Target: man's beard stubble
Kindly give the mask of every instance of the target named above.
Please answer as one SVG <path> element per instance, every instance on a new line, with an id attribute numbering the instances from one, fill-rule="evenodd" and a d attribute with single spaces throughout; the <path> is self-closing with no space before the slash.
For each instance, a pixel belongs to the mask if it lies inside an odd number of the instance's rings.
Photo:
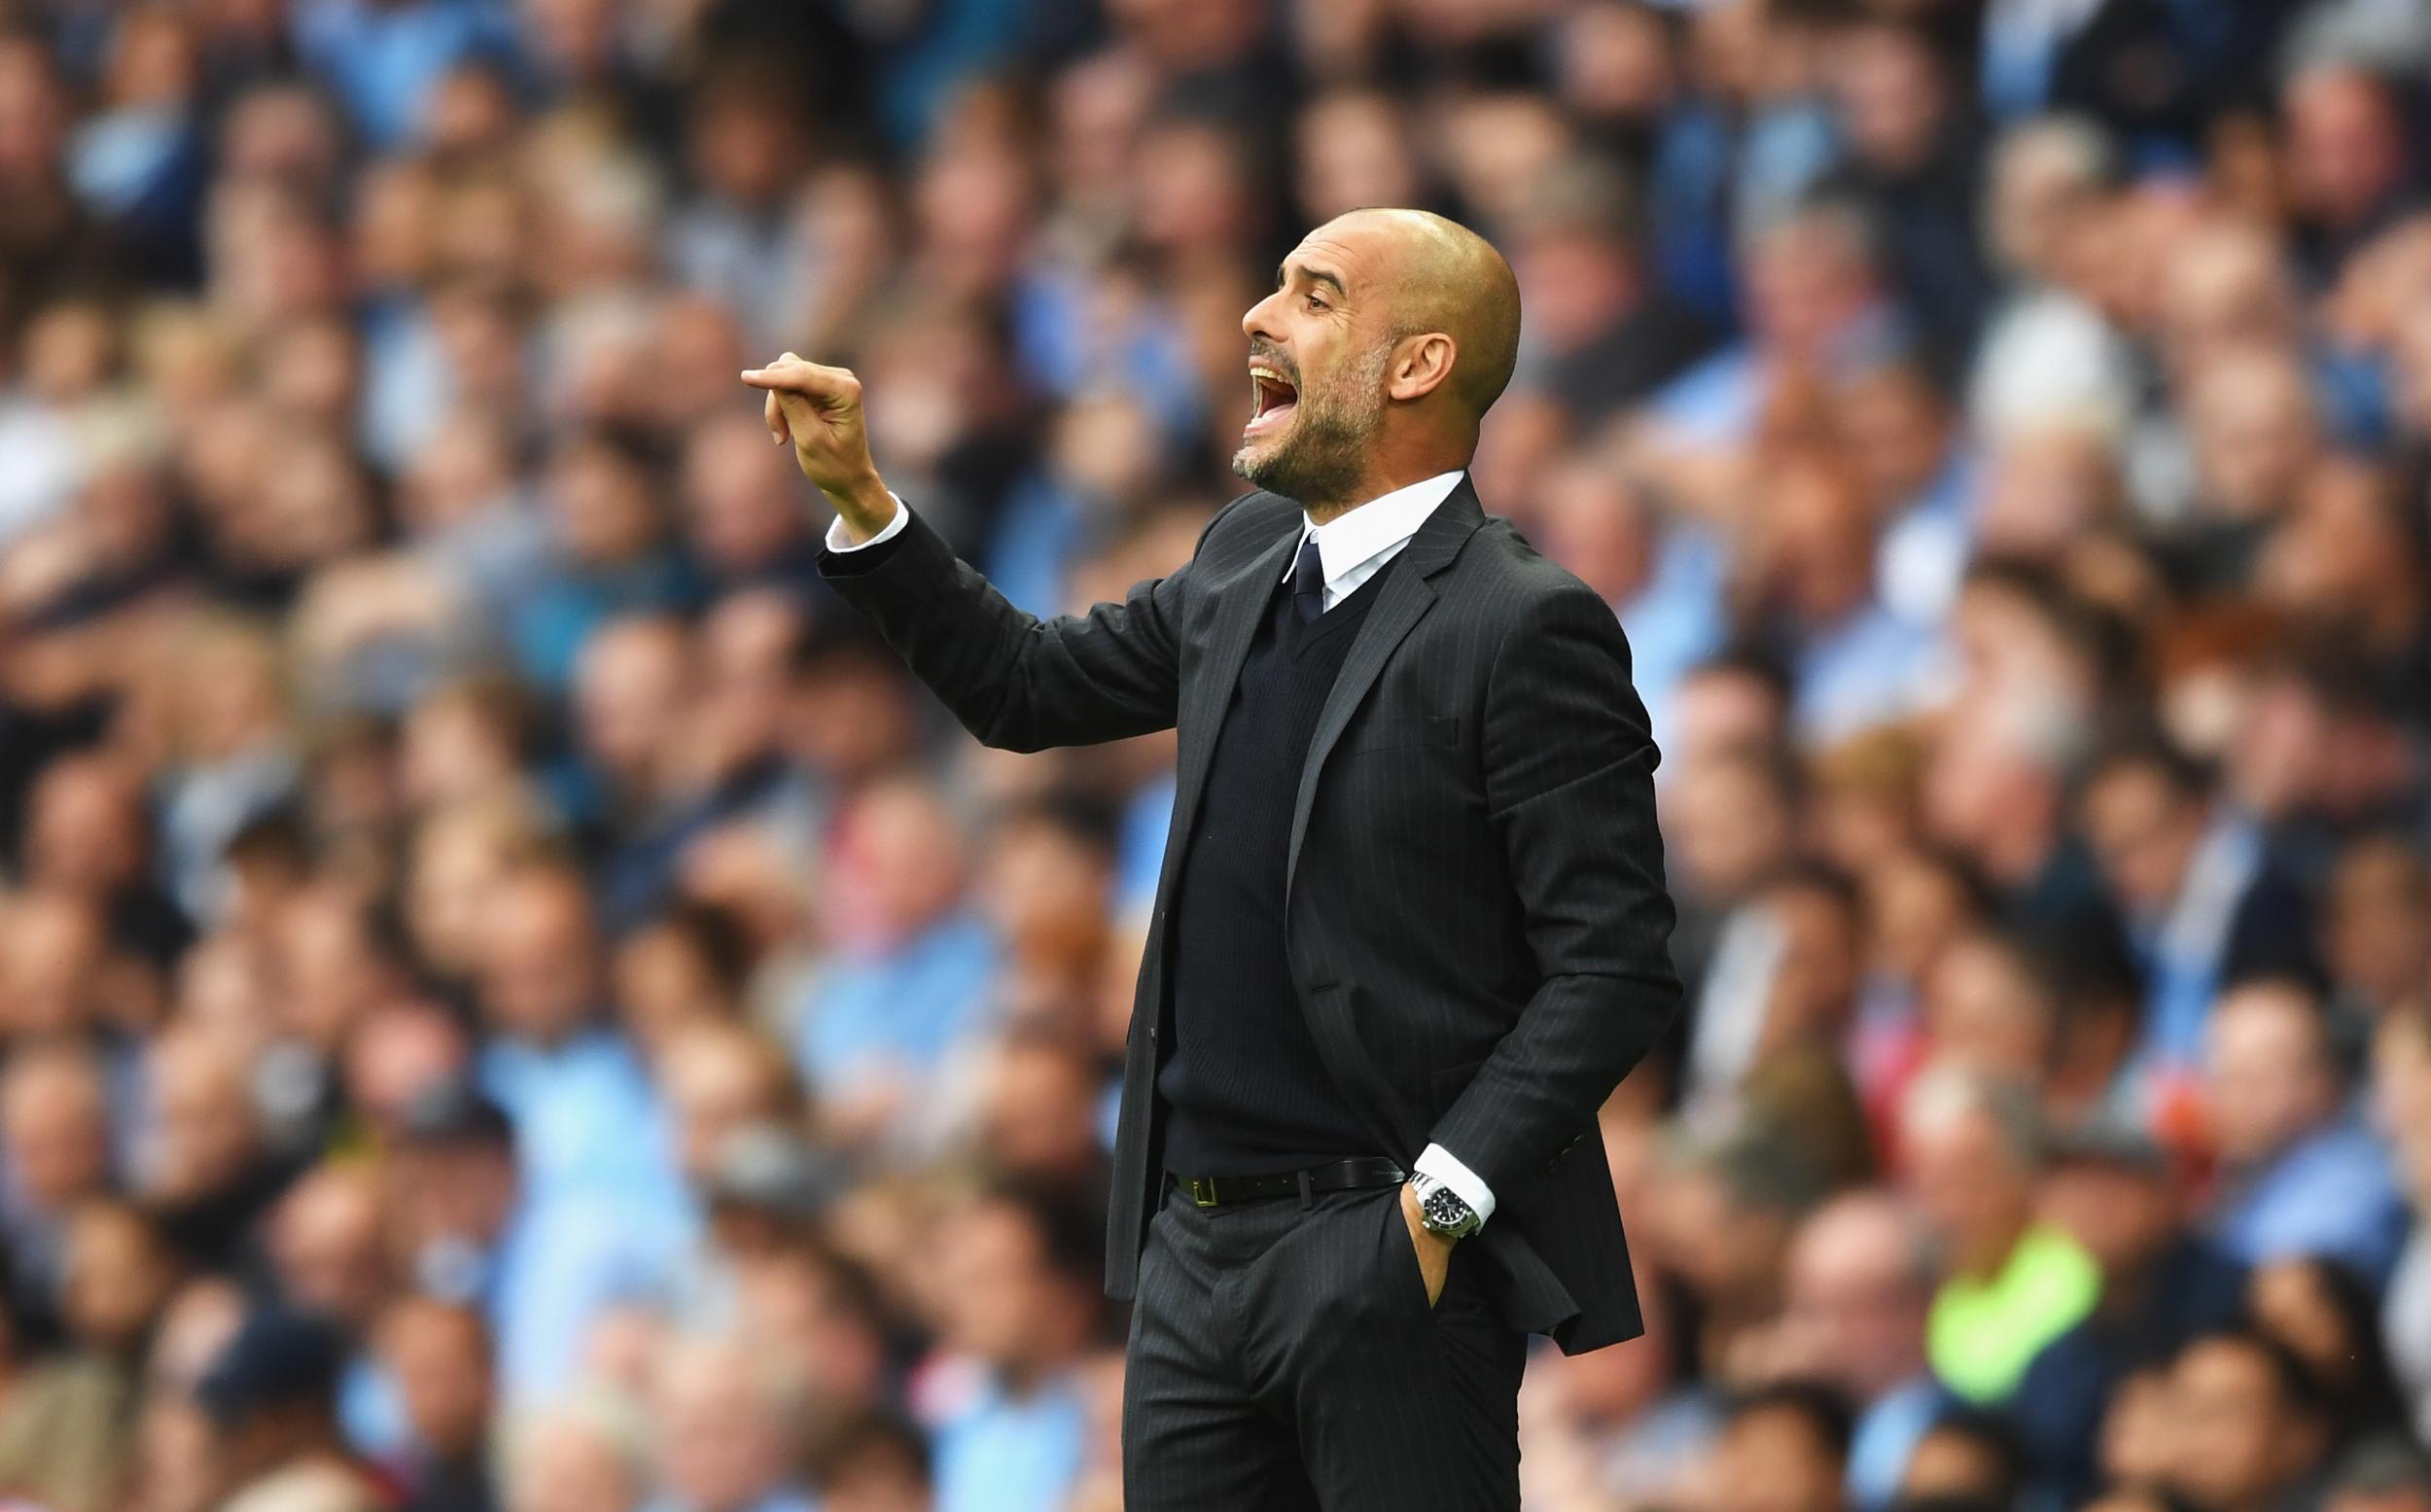
<path id="1" fill-rule="evenodd" d="M 1235 473 L 1252 485 L 1295 501 L 1312 513 L 1349 501 L 1366 472 L 1368 447 L 1383 414 L 1382 380 L 1391 347 L 1380 346 L 1357 363 L 1356 370 L 1318 394 L 1302 388 L 1291 429 L 1275 449 L 1262 457 L 1252 456 L 1253 444 L 1245 444 L 1232 459 Z"/>

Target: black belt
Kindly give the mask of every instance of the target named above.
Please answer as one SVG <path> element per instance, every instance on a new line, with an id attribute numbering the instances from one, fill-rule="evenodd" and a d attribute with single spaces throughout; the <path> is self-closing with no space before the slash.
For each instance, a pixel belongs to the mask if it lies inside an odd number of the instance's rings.
<path id="1" fill-rule="evenodd" d="M 1407 1175 L 1395 1162 L 1380 1157 L 1359 1157 L 1296 1171 L 1252 1177 L 1186 1177 L 1172 1173 L 1171 1179 L 1187 1193 L 1196 1206 L 1205 1209 L 1321 1193 L 1397 1186 L 1407 1180 Z"/>

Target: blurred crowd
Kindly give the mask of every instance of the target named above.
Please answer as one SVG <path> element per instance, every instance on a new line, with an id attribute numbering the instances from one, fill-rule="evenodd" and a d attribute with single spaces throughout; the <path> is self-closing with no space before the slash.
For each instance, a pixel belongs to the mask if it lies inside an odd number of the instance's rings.
<path id="1" fill-rule="evenodd" d="M 1250 407 L 1239 319 L 1306 227 L 1360 204 L 1435 206 L 1490 234 L 1521 278 L 1526 346 L 1474 470 L 1483 500 L 1614 604 L 1652 717 L 1688 1013 L 1604 1117 L 1651 1336 L 1532 1367 L 1521 1417 L 1529 1512 L 2431 1512 L 2431 0 L 0 0 L 0 1494 L 56 1512 L 1100 1512 L 1117 1508 L 1122 1317 L 1098 1292 L 1110 1091 L 1170 806 L 1170 738 L 1020 758 L 975 750 L 819 580 L 819 508 L 735 374 L 788 348 L 861 370 L 887 477 L 1025 608 L 1078 607 L 1185 560 Z"/>

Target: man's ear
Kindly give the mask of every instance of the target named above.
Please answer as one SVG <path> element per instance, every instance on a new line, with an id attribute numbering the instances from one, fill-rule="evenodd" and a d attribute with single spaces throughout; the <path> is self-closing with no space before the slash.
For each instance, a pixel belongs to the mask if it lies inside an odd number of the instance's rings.
<path id="1" fill-rule="evenodd" d="M 1449 334 L 1438 332 L 1406 336 L 1397 342 L 1388 369 L 1388 398 L 1397 402 L 1419 401 L 1448 381 L 1457 358 L 1457 344 Z"/>

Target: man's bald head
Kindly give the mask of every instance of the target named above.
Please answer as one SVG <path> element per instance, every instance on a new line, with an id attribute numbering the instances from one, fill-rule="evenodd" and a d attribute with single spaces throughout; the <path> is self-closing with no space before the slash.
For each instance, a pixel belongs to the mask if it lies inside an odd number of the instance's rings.
<path id="1" fill-rule="evenodd" d="M 1408 209 L 1364 209 L 1342 215 L 1311 231 L 1279 267 L 1276 288 L 1244 316 L 1254 407 L 1233 466 L 1244 478 L 1298 501 L 1321 522 L 1365 500 L 1469 463 L 1483 417 L 1504 389 L 1514 369 L 1520 323 L 1517 282 L 1504 259 L 1478 234 L 1437 215 Z"/>
<path id="2" fill-rule="evenodd" d="M 1521 323 L 1520 295 L 1516 277 L 1504 257 L 1483 236 L 1457 222 L 1428 211 L 1397 208 L 1368 208 L 1348 212 L 1321 229 L 1319 234 L 1375 236 L 1385 245 L 1392 338 L 1438 331 L 1452 337 L 1459 355 L 1449 384 L 1473 422 L 1481 419 L 1506 387 L 1515 368 Z"/>

